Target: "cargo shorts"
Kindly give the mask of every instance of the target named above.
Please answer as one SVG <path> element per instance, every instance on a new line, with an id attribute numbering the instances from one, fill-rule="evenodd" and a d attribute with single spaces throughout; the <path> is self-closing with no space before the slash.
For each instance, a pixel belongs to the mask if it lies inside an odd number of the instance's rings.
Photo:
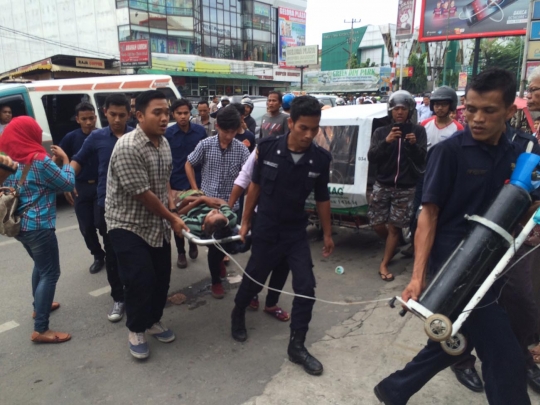
<path id="1" fill-rule="evenodd" d="M 415 191 L 415 187 L 411 188 L 397 188 L 382 185 L 376 182 L 373 187 L 369 205 L 368 214 L 369 221 L 372 226 L 383 224 L 391 224 L 398 228 L 407 228 L 410 224 L 410 220 L 413 207 L 413 202 Z"/>

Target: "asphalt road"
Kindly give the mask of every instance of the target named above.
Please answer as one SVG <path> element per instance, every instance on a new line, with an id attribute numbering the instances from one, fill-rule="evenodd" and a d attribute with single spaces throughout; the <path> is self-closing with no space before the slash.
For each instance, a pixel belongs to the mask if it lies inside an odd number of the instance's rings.
<path id="1" fill-rule="evenodd" d="M 183 271 L 173 266 L 170 293 L 182 291 L 189 295 L 188 303 L 179 306 L 171 305 L 165 309 L 163 322 L 176 332 L 177 340 L 167 345 L 150 338 L 151 358 L 142 362 L 131 357 L 127 344 L 127 330 L 123 322 L 112 324 L 105 318 L 112 304 L 108 291 L 105 270 L 93 276 L 87 271 L 92 259 L 80 235 L 73 209 L 64 203 L 59 206 L 57 228 L 62 272 L 54 300 L 61 302 L 61 309 L 51 314 L 51 329 L 72 333 L 72 341 L 58 345 L 40 345 L 29 342 L 33 330 L 31 286 L 32 262 L 20 243 L 12 239 L 0 237 L 0 403 L 5 405 L 54 404 L 212 404 L 229 405 L 240 404 L 252 397 L 261 394 L 265 386 L 279 370 L 285 358 L 289 332 L 288 323 L 282 323 L 259 311 L 247 313 L 249 340 L 241 345 L 230 338 L 230 317 L 236 285 L 231 285 L 224 300 L 213 300 L 206 287 L 209 283 L 205 248 L 200 249 L 200 256 Z M 377 275 L 382 245 L 375 235 L 368 231 L 355 232 L 335 227 L 336 252 L 328 259 L 321 258 L 322 243 L 313 238 L 312 253 L 318 285 L 317 297 L 329 300 L 369 300 L 375 298 L 383 283 Z M 351 316 L 358 308 L 316 303 L 307 343 L 311 344 L 324 336 L 324 332 Z M 398 275 L 410 261 L 405 259 L 394 259 L 391 270 Z M 292 298 L 284 295 L 279 304 L 290 312 Z M 247 262 L 248 254 L 234 256 L 243 266 Z M 338 264 L 346 269 L 342 276 L 333 271 Z M 241 274 L 232 263 L 229 268 L 230 275 Z M 291 290 L 289 282 L 285 289 Z"/>

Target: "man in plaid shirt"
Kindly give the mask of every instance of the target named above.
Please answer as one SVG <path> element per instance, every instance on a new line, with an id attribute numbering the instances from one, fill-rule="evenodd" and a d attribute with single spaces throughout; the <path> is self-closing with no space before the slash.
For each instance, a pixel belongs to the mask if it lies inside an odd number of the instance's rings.
<path id="1" fill-rule="evenodd" d="M 149 350 L 144 331 L 165 343 L 172 342 L 175 338 L 174 333 L 160 322 L 167 299 L 171 272 L 171 259 L 170 232 L 171 226 L 176 234 L 181 234 L 183 230 L 189 230 L 178 216 L 168 210 L 168 188 L 172 167 L 172 156 L 168 142 L 164 136 L 169 118 L 169 108 L 165 94 L 155 90 L 150 90 L 140 94 L 136 100 L 137 118 L 139 122 L 137 129 L 122 137 L 116 144 L 110 161 L 107 187 L 105 216 L 111 241 L 118 260 L 120 276 L 125 287 L 125 306 L 127 318 L 126 326 L 129 330 L 129 346 L 131 354 L 136 358 L 143 359 L 149 357 Z"/>
<path id="2" fill-rule="evenodd" d="M 241 125 L 240 115 L 234 107 L 225 107 L 218 111 L 216 119 L 216 127 L 219 135 L 207 138 L 198 143 L 194 151 L 188 156 L 186 166 L 186 173 L 192 189 L 197 190 L 198 186 L 196 180 L 194 166 L 201 166 L 202 172 L 201 190 L 209 197 L 217 198 L 228 201 L 236 178 L 240 172 L 243 165 L 247 160 L 250 153 L 246 146 L 239 141 L 235 137 Z M 209 246 L 208 259 L 209 266 L 212 277 L 212 296 L 217 299 L 223 298 L 224 294 L 220 276 L 220 265 L 225 255 L 213 245 Z M 240 205 L 236 202 L 232 208 L 235 212 Z"/>

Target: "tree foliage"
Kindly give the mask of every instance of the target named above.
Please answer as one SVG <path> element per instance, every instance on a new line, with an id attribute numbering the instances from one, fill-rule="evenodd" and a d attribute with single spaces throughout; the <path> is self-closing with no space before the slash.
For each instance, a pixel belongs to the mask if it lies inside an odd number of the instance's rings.
<path id="1" fill-rule="evenodd" d="M 358 60 L 357 55 L 353 55 L 350 59 L 350 69 L 364 68 L 369 67 L 375 67 L 378 65 L 374 62 L 371 62 L 370 58 L 367 58 L 365 62 L 359 63 Z M 347 69 L 349 65 L 348 62 L 345 67 Z"/>
<path id="2" fill-rule="evenodd" d="M 408 91 L 412 94 L 416 94 L 426 92 L 427 88 L 426 63 L 427 53 L 419 55 L 413 52 L 409 57 L 408 66 L 413 67 L 414 71 L 412 77 L 408 78 L 403 78 L 403 89 Z M 400 80 L 397 77 L 396 80 Z"/>
<path id="3" fill-rule="evenodd" d="M 480 53 L 482 69 L 494 68 L 494 67 L 506 69 L 514 73 L 515 77 L 519 77 L 519 73 L 523 62 L 523 48 L 524 46 L 522 37 L 503 37 L 505 38 L 487 39 L 483 39 L 480 45 Z"/>
<path id="4" fill-rule="evenodd" d="M 356 69 L 362 66 L 358 63 L 357 55 L 352 55 L 348 62 L 346 64 L 345 69 L 348 69 L 349 67 L 349 61 L 350 63 L 350 69 Z"/>

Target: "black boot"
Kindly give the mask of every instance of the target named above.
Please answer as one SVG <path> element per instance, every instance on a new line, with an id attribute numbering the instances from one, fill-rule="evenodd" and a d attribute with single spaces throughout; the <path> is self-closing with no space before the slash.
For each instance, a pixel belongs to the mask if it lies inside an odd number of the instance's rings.
<path id="1" fill-rule="evenodd" d="M 245 309 L 243 310 L 235 306 L 231 314 L 231 332 L 233 339 L 239 342 L 245 342 L 247 339 L 247 332 L 245 324 Z"/>
<path id="2" fill-rule="evenodd" d="M 314 357 L 308 352 L 304 345 L 306 335 L 306 331 L 291 330 L 290 340 L 288 350 L 289 360 L 294 363 L 303 365 L 304 370 L 311 375 L 320 375 L 323 371 L 323 365 Z"/>

